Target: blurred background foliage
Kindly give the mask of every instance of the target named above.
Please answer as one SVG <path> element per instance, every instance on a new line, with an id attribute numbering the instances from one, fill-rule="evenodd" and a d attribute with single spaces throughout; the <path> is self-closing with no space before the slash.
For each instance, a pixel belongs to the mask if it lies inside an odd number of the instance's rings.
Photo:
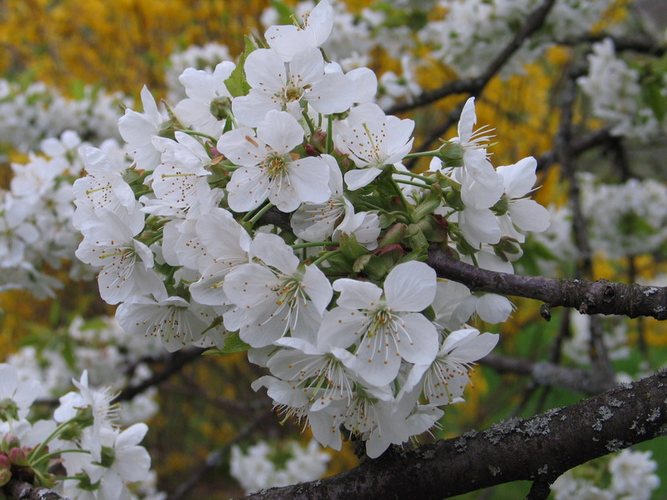
<path id="1" fill-rule="evenodd" d="M 260 15 L 270 2 L 259 0 L 17 0 L 0 0 L 0 73 L 6 79 L 24 82 L 42 81 L 72 96 L 86 83 L 112 91 L 121 91 L 136 99 L 143 83 L 158 97 L 166 97 L 165 73 L 171 52 L 210 42 L 225 43 L 234 57 L 242 50 L 244 33 L 261 34 Z M 300 433 L 298 426 L 270 414 L 269 400 L 251 391 L 249 382 L 261 374 L 245 361 L 244 353 L 215 358 L 207 356 L 161 386 L 159 414 L 150 422 L 149 446 L 163 491 L 171 491 L 190 476 L 211 451 L 227 445 L 249 424 L 256 421 L 255 436 L 268 440 Z M 552 48 L 545 59 L 526 67 L 524 74 L 504 79 L 495 77 L 477 102 L 478 124 L 493 124 L 501 146 L 492 147 L 496 165 L 529 155 L 538 156 L 552 149 L 559 121 L 554 96 L 570 58 L 569 49 Z M 514 416 L 530 415 L 547 408 L 575 402 L 581 397 L 556 389 L 535 388 L 529 381 L 510 375 L 500 376 L 487 367 L 476 368 L 466 404 L 450 407 L 435 438 L 450 437 Z M 93 317 L 113 310 L 100 301 L 95 282 L 68 285 L 54 300 L 37 301 L 25 292 L 0 293 L 1 321 L 0 360 L 33 333 L 65 326 L 75 316 Z M 556 311 L 549 323 L 540 318 L 538 304 L 527 300 L 516 300 L 517 312 L 501 327 L 503 353 L 537 360 L 547 358 L 554 338 L 568 316 Z M 642 328 L 649 347 L 649 353 L 633 349 L 633 355 L 616 368 L 636 374 L 639 366 L 653 370 L 667 361 L 667 326 L 655 320 L 630 321 L 631 337 L 635 342 Z M 597 255 L 594 264 L 594 277 L 630 281 L 633 276 L 650 279 L 666 268 L 652 256 L 612 261 Z M 197 488 L 198 498 L 226 498 L 243 493 L 226 472 L 227 456 L 221 467 Z M 565 204 L 567 191 L 557 165 L 542 173 L 537 200 L 543 204 Z M 416 113 L 419 134 L 416 145 L 462 98 L 454 95 Z M 453 71 L 434 60 L 417 75 L 423 89 L 433 89 L 456 77 Z M 517 498 L 527 492 L 529 484 L 513 484 L 490 493 L 469 494 L 466 498 Z M 333 453 L 328 473 L 333 474 L 354 466 L 357 460 L 350 444 L 340 454 Z M 378 72 L 398 69 L 401 64 L 378 50 L 371 66 Z M 630 0 L 617 0 L 598 28 L 624 17 Z M 652 449 L 665 477 L 667 445 L 650 442 L 642 447 Z M 371 4 L 372 0 L 348 0 L 349 6 L 358 10 Z M 9 173 L 8 165 L 3 165 L 5 177 Z M 658 494 L 667 495 L 665 485 Z M 445 137 L 456 135 L 451 129 Z"/>

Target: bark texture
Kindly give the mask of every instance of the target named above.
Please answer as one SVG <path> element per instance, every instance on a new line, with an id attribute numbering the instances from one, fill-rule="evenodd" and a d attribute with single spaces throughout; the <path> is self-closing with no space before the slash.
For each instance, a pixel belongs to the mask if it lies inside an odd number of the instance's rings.
<path id="1" fill-rule="evenodd" d="M 432 249 L 429 253 L 428 263 L 435 269 L 439 277 L 450 279 L 464 284 L 474 291 L 479 291 L 530 298 L 542 301 L 550 307 L 564 306 L 574 308 L 583 314 L 624 315 L 631 318 L 646 316 L 662 320 L 667 319 L 667 288 L 612 282 L 606 280 L 592 281 L 577 279 L 558 279 L 522 276 L 485 270 L 462 262 L 450 257 L 440 249 Z"/>
<path id="2" fill-rule="evenodd" d="M 246 498 L 266 500 L 285 498 L 311 500 L 348 498 L 419 499 L 439 499 L 503 483 L 519 480 L 529 480 L 548 485 L 564 471 L 595 458 L 665 434 L 667 430 L 667 373 L 662 372 L 637 382 L 618 387 L 569 407 L 554 409 L 528 419 L 512 418 L 481 432 L 471 431 L 455 439 L 445 440 L 413 450 L 395 448 L 376 460 L 368 460 L 355 469 L 327 479 L 259 492 Z"/>

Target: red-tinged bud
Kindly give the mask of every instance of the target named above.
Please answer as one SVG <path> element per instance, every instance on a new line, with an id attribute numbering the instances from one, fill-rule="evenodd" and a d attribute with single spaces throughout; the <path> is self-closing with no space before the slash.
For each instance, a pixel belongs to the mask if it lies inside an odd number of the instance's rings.
<path id="1" fill-rule="evenodd" d="M 18 438 L 14 435 L 10 434 L 6 434 L 0 443 L 0 450 L 6 452 L 11 449 L 20 446 L 20 442 Z"/>
<path id="2" fill-rule="evenodd" d="M 447 230 L 449 226 L 449 223 L 447 219 L 441 215 L 434 214 L 433 217 L 436 222 L 442 229 Z"/>
<path id="3" fill-rule="evenodd" d="M 307 143 L 304 147 L 307 156 L 320 156 L 320 153 L 318 149 L 313 145 L 309 143 Z"/>
<path id="4" fill-rule="evenodd" d="M 405 253 L 404 249 L 402 245 L 397 243 L 392 244 L 388 245 L 378 248 L 374 253 L 375 255 L 380 256 L 394 251 L 398 251 L 401 255 Z"/>
<path id="5" fill-rule="evenodd" d="M 0 470 L 6 469 L 10 469 L 11 467 L 11 463 L 9 457 L 4 453 L 0 453 Z"/>
<path id="6" fill-rule="evenodd" d="M 17 447 L 9 450 L 8 455 L 9 459 L 13 465 L 21 466 L 25 466 L 29 465 L 28 459 L 29 453 L 29 449 L 25 447 L 21 448 Z"/>
<path id="7" fill-rule="evenodd" d="M 404 238 L 407 230 L 407 225 L 403 223 L 396 223 L 388 229 L 383 237 L 380 242 L 380 246 L 384 246 L 393 244 L 398 243 Z"/>

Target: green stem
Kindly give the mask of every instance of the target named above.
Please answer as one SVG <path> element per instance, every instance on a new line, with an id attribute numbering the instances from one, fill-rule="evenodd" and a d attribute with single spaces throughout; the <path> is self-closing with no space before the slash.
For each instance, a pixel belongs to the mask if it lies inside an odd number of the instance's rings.
<path id="1" fill-rule="evenodd" d="M 431 151 L 421 152 L 411 153 L 404 156 L 404 159 L 418 158 L 423 157 L 431 157 L 435 156 L 438 152 L 437 150 L 433 150 Z"/>
<path id="2" fill-rule="evenodd" d="M 319 242 L 311 242 L 301 243 L 292 245 L 290 246 L 294 249 L 306 248 L 319 247 L 325 247 L 334 245 L 338 246 L 336 245 L 338 244 L 330 241 L 321 241 Z"/>
<path id="3" fill-rule="evenodd" d="M 423 188 L 427 188 L 428 186 L 424 184 L 419 183 L 405 180 L 395 179 L 396 182 L 401 184 L 410 185 Z"/>
<path id="4" fill-rule="evenodd" d="M 311 138 L 315 133 L 315 128 L 313 123 L 311 119 L 308 115 L 307 110 L 302 111 L 302 116 L 303 116 L 310 131 L 311 135 Z"/>
<path id="5" fill-rule="evenodd" d="M 257 221 L 265 214 L 267 213 L 269 209 L 273 207 L 273 205 L 269 202 L 267 202 L 267 204 L 257 211 L 257 213 L 253 216 L 252 217 L 249 222 L 250 222 L 251 226 L 254 226 Z"/>
<path id="6" fill-rule="evenodd" d="M 326 144 L 326 150 L 327 154 L 331 154 L 333 151 L 333 115 L 328 115 L 327 131 Z"/>
<path id="7" fill-rule="evenodd" d="M 427 184 L 432 184 L 436 181 L 428 177 L 427 177 L 407 171 L 402 171 L 395 168 L 393 170 L 394 174 L 407 176 L 413 178 L 418 179 L 423 182 Z"/>
<path id="8" fill-rule="evenodd" d="M 35 458 L 48 444 L 51 441 L 60 435 L 74 420 L 74 418 L 61 423 L 57 426 L 45 440 L 38 445 L 32 450 L 28 456 L 28 462 L 32 463 Z"/>
<path id="9" fill-rule="evenodd" d="M 64 450 L 58 450 L 51 453 L 46 454 L 40 457 L 29 465 L 33 467 L 44 461 L 54 457 L 58 456 L 63 453 L 85 453 L 90 454 L 90 452 L 86 450 L 78 449 L 68 449 Z"/>
<path id="10" fill-rule="evenodd" d="M 184 129 L 177 129 L 174 131 L 179 131 L 187 134 L 193 136 L 197 136 L 205 138 L 209 140 L 215 144 L 217 141 L 215 138 L 205 133 L 192 130 Z"/>
<path id="11" fill-rule="evenodd" d="M 400 199 L 403 206 L 404 212 L 411 222 L 412 221 L 413 207 L 409 203 L 405 197 L 396 180 L 392 177 L 390 177 L 396 192 Z"/>
<path id="12" fill-rule="evenodd" d="M 315 260 L 312 264 L 313 265 L 317 265 L 324 261 L 328 260 L 331 257 L 336 254 L 340 252 L 341 251 L 337 249 L 325 253 L 323 254 Z"/>

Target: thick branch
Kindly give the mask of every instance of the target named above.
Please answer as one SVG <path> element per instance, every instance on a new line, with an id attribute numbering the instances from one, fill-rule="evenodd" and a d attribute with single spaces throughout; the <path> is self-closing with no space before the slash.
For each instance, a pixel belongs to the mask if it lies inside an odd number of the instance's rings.
<path id="1" fill-rule="evenodd" d="M 526 420 L 515 418 L 500 423 L 483 432 L 469 432 L 458 438 L 442 441 L 413 450 L 388 452 L 377 460 L 368 460 L 355 469 L 324 480 L 268 490 L 248 497 L 263 500 L 278 499 L 397 498 L 439 499 L 503 483 L 520 480 L 531 480 L 549 484 L 566 470 L 600 456 L 664 434 L 667 430 L 667 373 L 660 373 L 638 382 L 617 388 L 569 407 L 549 411 Z"/>
<path id="2" fill-rule="evenodd" d="M 436 271 L 439 277 L 450 279 L 464 284 L 474 291 L 479 291 L 530 298 L 541 301 L 552 307 L 560 306 L 574 308 L 585 314 L 624 315 L 631 318 L 642 316 L 653 317 L 660 320 L 667 319 L 667 288 L 618 283 L 605 280 L 589 281 L 576 279 L 566 280 L 541 277 L 529 277 L 491 271 L 475 267 L 449 257 L 441 250 L 430 250 L 428 262 Z"/>
<path id="3" fill-rule="evenodd" d="M 0 494 L 5 493 L 10 498 L 16 500 L 65 500 L 64 498 L 54 491 L 43 487 L 37 487 L 23 481 L 16 479 L 12 479 L 7 485 L 0 489 Z"/>

